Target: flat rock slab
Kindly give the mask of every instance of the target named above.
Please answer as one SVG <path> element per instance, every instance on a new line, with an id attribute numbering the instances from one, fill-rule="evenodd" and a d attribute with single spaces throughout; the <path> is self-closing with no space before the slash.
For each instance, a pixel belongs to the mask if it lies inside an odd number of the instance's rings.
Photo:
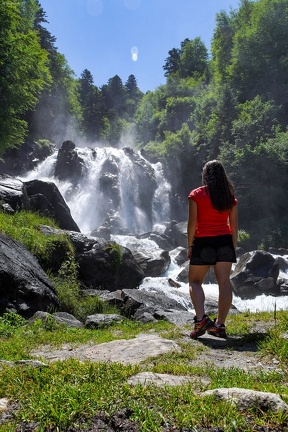
<path id="1" fill-rule="evenodd" d="M 181 351 L 181 348 L 172 340 L 162 338 L 155 334 L 139 334 L 136 338 L 127 340 L 125 339 L 113 341 L 96 345 L 85 344 L 78 347 L 64 346 L 58 350 L 51 350 L 50 346 L 41 347 L 41 350 L 35 350 L 31 352 L 31 355 L 39 358 L 43 358 L 48 361 L 65 360 L 71 358 L 75 358 L 83 361 L 88 360 L 93 362 L 97 362 L 101 361 L 106 362 L 114 362 L 126 364 L 137 364 L 150 357 L 154 357 L 171 351 Z"/>
<path id="2" fill-rule="evenodd" d="M 0 401 L 0 411 L 4 411 L 7 410 L 8 404 L 9 402 L 7 398 L 1 398 Z"/>
<path id="3" fill-rule="evenodd" d="M 128 383 L 132 385 L 142 384 L 143 385 L 147 385 L 152 384 L 156 385 L 160 387 L 169 386 L 176 386 L 189 383 L 195 381 L 195 377 L 185 376 L 179 376 L 168 374 L 164 374 L 148 372 L 143 372 L 129 378 Z M 201 385 L 208 385 L 210 381 L 201 379 Z"/>

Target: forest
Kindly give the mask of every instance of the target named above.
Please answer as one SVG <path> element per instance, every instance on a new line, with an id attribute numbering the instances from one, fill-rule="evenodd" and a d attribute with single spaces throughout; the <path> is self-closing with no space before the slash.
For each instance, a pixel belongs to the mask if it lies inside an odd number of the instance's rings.
<path id="1" fill-rule="evenodd" d="M 131 74 L 125 84 L 117 74 L 100 87 L 94 85 L 92 73 L 85 68 L 78 79 L 62 53 L 58 52 L 55 38 L 45 27 L 48 20 L 39 0 L 1 0 L 0 8 L 0 156 L 4 162 L 10 151 L 17 152 L 26 142 L 34 142 L 40 149 L 52 145 L 59 147 L 65 139 L 80 140 L 90 146 L 124 146 L 126 137 L 133 138 L 134 148 L 151 161 L 161 161 L 165 167 L 166 176 L 173 188 L 173 193 L 184 209 L 189 191 L 201 184 L 201 169 L 206 161 L 217 158 L 222 161 L 234 184 L 239 204 L 240 235 L 249 248 L 288 247 L 288 202 L 287 198 L 288 168 L 288 0 L 240 0 L 238 9 L 217 13 L 210 53 L 200 37 L 184 39 L 179 47 L 172 47 L 163 61 L 163 69 L 166 82 L 154 90 L 143 94 L 138 87 L 136 77 Z"/>

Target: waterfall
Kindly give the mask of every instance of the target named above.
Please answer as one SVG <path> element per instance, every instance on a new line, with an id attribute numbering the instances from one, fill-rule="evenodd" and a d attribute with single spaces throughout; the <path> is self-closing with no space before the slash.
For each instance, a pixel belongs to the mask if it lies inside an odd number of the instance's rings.
<path id="1" fill-rule="evenodd" d="M 58 158 L 58 150 L 41 163 L 32 171 L 22 177 L 24 181 L 35 179 L 54 182 L 58 188 L 70 209 L 73 218 L 79 227 L 82 233 L 89 233 L 106 223 L 133 234 L 139 234 L 153 230 L 164 231 L 164 222 L 170 221 L 170 185 L 165 179 L 161 162 L 152 164 L 131 149 L 99 148 L 74 148 L 82 165 L 81 177 L 75 182 L 72 171 L 70 179 L 60 180 L 55 175 L 55 168 Z"/>

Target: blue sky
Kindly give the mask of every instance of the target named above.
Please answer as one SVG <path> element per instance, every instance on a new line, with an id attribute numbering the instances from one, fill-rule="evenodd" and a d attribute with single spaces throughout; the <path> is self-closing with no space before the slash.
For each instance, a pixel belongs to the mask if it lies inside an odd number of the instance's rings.
<path id="1" fill-rule="evenodd" d="M 108 82 L 109 78 L 119 75 L 124 85 L 130 74 L 135 75 L 138 86 L 143 92 L 154 89 L 165 82 L 163 66 L 168 55 L 168 51 L 174 48 L 179 48 L 182 41 L 186 38 L 193 39 L 200 36 L 209 51 L 215 25 L 216 14 L 222 10 L 228 11 L 239 8 L 240 0 L 40 0 L 40 4 L 46 13 L 49 24 L 45 25 L 52 35 L 56 37 L 56 46 L 59 52 L 64 55 L 69 65 L 78 78 L 85 68 L 91 72 L 96 86 L 100 87 Z"/>

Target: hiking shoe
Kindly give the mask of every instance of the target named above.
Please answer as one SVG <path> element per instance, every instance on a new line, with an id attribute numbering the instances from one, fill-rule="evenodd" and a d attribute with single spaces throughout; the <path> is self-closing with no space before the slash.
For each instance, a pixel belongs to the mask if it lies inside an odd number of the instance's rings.
<path id="1" fill-rule="evenodd" d="M 215 326 L 216 319 L 215 317 L 214 322 L 210 328 L 207 331 L 208 334 L 219 338 L 227 338 L 227 336 L 225 326 L 224 324 L 221 324 L 219 327 Z"/>
<path id="2" fill-rule="evenodd" d="M 213 323 L 210 318 L 206 315 L 204 315 L 201 321 L 197 321 L 195 316 L 194 319 L 194 323 L 195 321 L 194 329 L 190 334 L 190 338 L 195 339 L 204 334 L 206 334 L 205 333 L 209 327 L 213 326 Z"/>

